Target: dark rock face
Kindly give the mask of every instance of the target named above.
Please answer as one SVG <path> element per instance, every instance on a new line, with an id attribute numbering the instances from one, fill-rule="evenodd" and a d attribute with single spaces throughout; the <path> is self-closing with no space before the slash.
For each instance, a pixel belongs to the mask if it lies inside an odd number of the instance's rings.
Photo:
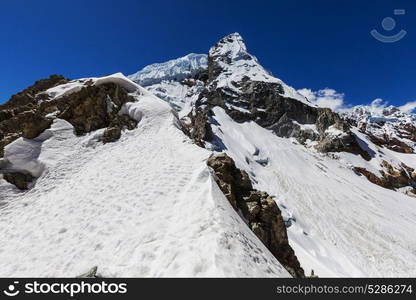
<path id="1" fill-rule="evenodd" d="M 208 112 L 198 109 L 190 112 L 186 118 L 190 121 L 187 123 L 182 121 L 182 128 L 185 134 L 191 138 L 199 147 L 204 147 L 204 141 L 210 141 L 213 137 L 212 129 L 209 120 Z"/>
<path id="2" fill-rule="evenodd" d="M 15 173 L 9 173 L 3 174 L 3 178 L 8 182 L 14 185 L 21 190 L 25 190 L 28 189 L 28 184 L 32 182 L 35 178 L 31 175 L 27 173 L 23 173 L 17 172 Z"/>
<path id="3" fill-rule="evenodd" d="M 304 272 L 293 250 L 289 244 L 287 234 L 286 227 L 279 208 L 275 202 L 267 193 L 258 191 L 254 189 L 247 173 L 237 168 L 233 160 L 225 154 L 209 157 L 207 164 L 214 172 L 216 182 L 233 207 L 237 212 L 241 212 L 249 227 L 293 277 L 305 277 Z"/>

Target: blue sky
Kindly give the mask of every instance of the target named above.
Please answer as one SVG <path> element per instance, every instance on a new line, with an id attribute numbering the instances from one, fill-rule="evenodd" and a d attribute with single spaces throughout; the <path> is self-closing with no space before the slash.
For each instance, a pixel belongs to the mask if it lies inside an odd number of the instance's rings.
<path id="1" fill-rule="evenodd" d="M 207 53 L 208 49 L 222 37 L 233 32 L 239 32 L 245 40 L 249 50 L 273 74 L 296 88 L 308 88 L 314 91 L 329 87 L 345 95 L 344 101 L 348 104 L 368 103 L 377 98 L 382 98 L 392 104 L 399 105 L 416 100 L 416 48 L 416 4 L 412 1 L 248 1 L 135 1 L 119 0 L 79 1 L 44 0 L 30 1 L 2 1 L 0 13 L 0 34 L 2 43 L 0 49 L 0 103 L 37 80 L 55 73 L 71 78 L 98 76 L 119 72 L 130 74 L 153 62 L 160 62 L 190 53 Z M 394 35 L 403 28 L 408 34 L 400 41 L 388 44 L 377 41 L 369 33 L 373 28 L 385 35 Z M 390 31 L 382 29 L 381 21 L 386 17 L 393 17 L 397 27 Z M 393 15 L 393 9 L 406 9 L 406 15 Z"/>

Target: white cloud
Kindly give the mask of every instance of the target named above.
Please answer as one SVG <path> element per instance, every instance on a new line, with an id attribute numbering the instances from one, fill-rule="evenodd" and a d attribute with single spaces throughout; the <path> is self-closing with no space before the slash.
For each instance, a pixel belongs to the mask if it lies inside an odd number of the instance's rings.
<path id="1" fill-rule="evenodd" d="M 403 105 L 398 107 L 401 111 L 407 113 L 411 113 L 415 108 L 416 110 L 416 101 L 410 101 Z"/>
<path id="2" fill-rule="evenodd" d="M 322 89 L 318 91 L 313 91 L 309 89 L 304 88 L 297 91 L 302 95 L 305 96 L 309 101 L 315 104 L 320 107 L 324 107 L 329 108 L 335 111 L 343 107 L 344 105 L 344 93 L 338 93 L 336 90 L 328 88 Z"/>
<path id="3" fill-rule="evenodd" d="M 304 88 L 296 91 L 308 99 L 312 103 L 320 107 L 324 107 L 332 109 L 334 111 L 341 113 L 350 111 L 354 106 L 347 105 L 344 101 L 345 94 L 339 93 L 335 90 L 330 88 L 327 88 L 316 91 L 310 89 Z M 389 106 L 388 102 L 380 98 L 377 98 L 368 105 L 362 105 L 368 108 L 373 115 L 382 115 L 384 109 Z M 406 113 L 412 113 L 416 108 L 416 101 L 410 101 L 401 106 L 396 107 Z"/>
<path id="4" fill-rule="evenodd" d="M 370 105 L 367 106 L 370 110 L 373 115 L 381 115 L 383 114 L 383 110 L 389 107 L 393 106 L 389 105 L 388 101 L 384 101 L 383 99 L 378 98 L 374 100 L 373 100 Z M 407 113 L 412 113 L 412 112 L 416 107 L 416 101 L 412 101 L 404 104 L 404 105 L 396 107 L 401 111 Z"/>

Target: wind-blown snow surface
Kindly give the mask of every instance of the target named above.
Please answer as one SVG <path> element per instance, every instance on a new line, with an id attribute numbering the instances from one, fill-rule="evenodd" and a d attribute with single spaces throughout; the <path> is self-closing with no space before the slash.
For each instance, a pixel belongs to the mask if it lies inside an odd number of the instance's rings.
<path id="1" fill-rule="evenodd" d="M 221 139 L 225 151 L 235 160 L 238 167 L 247 171 L 257 189 L 266 191 L 274 196 L 288 224 L 289 241 L 307 275 L 313 269 L 318 276 L 416 276 L 416 237 L 413 232 L 416 227 L 416 202 L 414 198 L 372 184 L 363 176 L 357 176 L 350 168 L 350 161 L 359 160 L 355 155 L 347 153 L 332 155 L 337 159 L 318 153 L 312 148 L 306 148 L 291 139 L 280 138 L 253 122 L 239 124 L 235 122 L 220 108 L 216 106 L 213 129 L 215 134 Z"/>
<path id="2" fill-rule="evenodd" d="M 127 104 L 123 110 L 141 122 L 136 130 L 124 132 L 120 140 L 114 143 L 102 144 L 95 141 L 100 132 L 95 132 L 83 137 L 75 137 L 71 124 L 57 118 L 42 144 L 36 160 L 44 165 L 44 170 L 33 189 L 21 193 L 11 185 L 0 179 L 0 276 L 6 277 L 35 276 L 75 276 L 84 273 L 94 266 L 98 266 L 100 276 L 279 276 L 290 277 L 287 272 L 247 227 L 230 205 L 213 180 L 206 165 L 206 159 L 211 153 L 192 144 L 176 126 L 177 119 L 167 104 L 119 74 L 104 79 L 121 83 L 137 90 L 132 93 L 139 102 Z"/>

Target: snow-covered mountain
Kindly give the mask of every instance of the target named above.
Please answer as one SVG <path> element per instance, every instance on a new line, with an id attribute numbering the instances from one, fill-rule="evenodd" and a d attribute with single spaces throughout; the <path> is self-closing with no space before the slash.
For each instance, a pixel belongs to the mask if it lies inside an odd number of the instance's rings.
<path id="1" fill-rule="evenodd" d="M 160 98 L 170 103 L 173 108 L 180 112 L 185 105 L 189 110 L 192 103 L 197 99 L 193 98 L 200 93 L 204 85 L 203 81 L 207 74 L 207 54 L 196 54 L 192 53 L 183 57 L 162 63 L 157 63 L 147 66 L 134 74 L 127 77 L 147 89 Z"/>
<path id="2" fill-rule="evenodd" d="M 241 36 L 235 33 L 222 39 L 209 50 L 208 55 L 193 54 L 163 63 L 153 64 L 128 77 L 118 74 L 105 77 L 70 80 L 57 76 L 42 80 L 18 94 L 0 108 L 0 171 L 4 180 L 0 180 L 0 251 L 0 274 L 4 276 L 73 276 L 82 274 L 97 265 L 100 276 L 219 276 L 302 277 L 313 272 L 319 276 L 416 276 L 416 239 L 412 233 L 416 225 L 415 178 L 415 116 L 390 107 L 378 111 L 369 106 L 358 106 L 340 115 L 328 109 L 317 107 L 281 80 L 268 73 L 248 50 Z"/>
<path id="3" fill-rule="evenodd" d="M 152 64 L 127 77 L 142 86 L 146 87 L 164 81 L 169 81 L 171 80 L 178 81 L 195 76 L 202 70 L 207 69 L 207 54 L 198 54 L 192 53 L 183 57 L 165 62 Z"/>
<path id="4" fill-rule="evenodd" d="M 344 117 L 351 122 L 363 132 L 370 136 L 374 142 L 397 152 L 408 153 L 413 153 L 416 145 L 416 117 L 414 114 L 401 111 L 398 107 L 391 106 L 385 107 L 380 107 L 377 104 L 378 100 L 375 100 L 376 103 L 372 103 L 372 105 L 362 105 L 356 106 L 344 113 Z"/>

